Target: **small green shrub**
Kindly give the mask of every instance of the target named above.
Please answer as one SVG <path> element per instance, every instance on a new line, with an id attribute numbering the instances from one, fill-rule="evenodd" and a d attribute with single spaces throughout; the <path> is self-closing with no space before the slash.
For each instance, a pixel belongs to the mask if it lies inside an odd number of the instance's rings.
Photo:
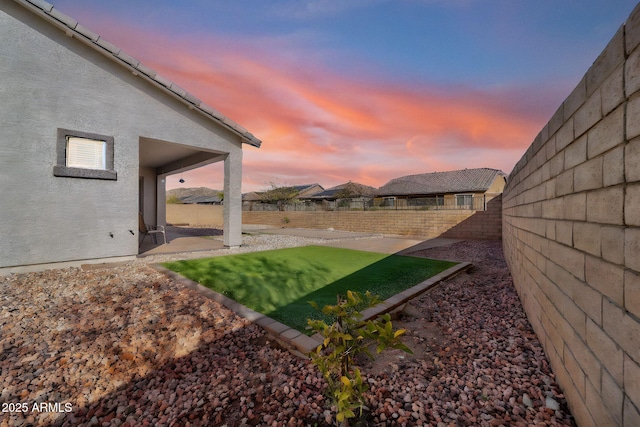
<path id="1" fill-rule="evenodd" d="M 335 407 L 337 424 L 348 425 L 348 419 L 356 417 L 355 411 L 359 409 L 361 416 L 365 405 L 364 393 L 368 388 L 358 367 L 354 365 L 354 359 L 360 354 L 365 354 L 373 359 L 374 355 L 368 350 L 371 344 L 376 344 L 376 354 L 388 348 L 393 348 L 412 353 L 410 349 L 401 342 L 400 338 L 406 331 L 401 329 L 394 331 L 389 313 L 374 319 L 362 320 L 361 310 L 377 305 L 382 300 L 368 292 L 363 295 L 356 292 L 347 291 L 346 300 L 339 296 L 337 305 L 326 305 L 321 312 L 335 321 L 329 324 L 322 320 L 308 320 L 309 328 L 323 336 L 324 340 L 311 355 L 312 361 L 319 369 L 327 383 L 327 393 L 331 404 Z M 317 303 L 309 302 L 314 308 L 319 309 Z"/>
<path id="2" fill-rule="evenodd" d="M 181 204 L 183 203 L 182 200 L 175 195 L 171 195 L 166 198 L 166 204 Z"/>

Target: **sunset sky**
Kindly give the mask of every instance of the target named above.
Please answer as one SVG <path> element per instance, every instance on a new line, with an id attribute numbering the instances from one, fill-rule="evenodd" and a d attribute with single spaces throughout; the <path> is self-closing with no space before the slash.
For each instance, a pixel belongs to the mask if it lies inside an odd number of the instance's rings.
<path id="1" fill-rule="evenodd" d="M 251 131 L 263 144 L 260 149 L 244 146 L 243 192 L 265 189 L 271 184 L 290 185 L 317 183 L 326 188 L 351 181 L 378 187 L 401 175 L 489 166 L 508 173 L 628 16 L 637 2 L 628 0 L 181 0 L 48 0 L 62 11 Z M 179 175 L 167 178 L 167 187 L 222 187 L 222 164 L 216 164 L 183 174 L 186 183 L 178 184 Z"/>

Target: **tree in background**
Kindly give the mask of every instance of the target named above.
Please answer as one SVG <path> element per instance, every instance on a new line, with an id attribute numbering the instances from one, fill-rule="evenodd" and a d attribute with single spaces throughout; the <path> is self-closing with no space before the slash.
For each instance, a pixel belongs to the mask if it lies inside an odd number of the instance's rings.
<path id="1" fill-rule="evenodd" d="M 269 203 L 277 205 L 279 211 L 284 211 L 285 205 L 290 203 L 294 203 L 299 193 L 299 189 L 293 186 L 281 185 L 272 182 L 269 190 L 265 191 L 260 195 L 263 202 Z"/>
<path id="2" fill-rule="evenodd" d="M 339 199 L 355 198 L 363 196 L 364 194 L 362 186 L 356 183 L 350 181 L 344 185 L 342 189 L 339 190 L 336 194 L 336 198 Z"/>
<path id="3" fill-rule="evenodd" d="M 349 181 L 349 182 L 343 185 L 335 194 L 338 208 L 349 208 L 353 203 L 354 199 L 367 198 L 373 197 L 373 188 L 364 186 L 360 184 Z M 361 200 L 354 206 L 364 208 L 365 201 Z"/>
<path id="4" fill-rule="evenodd" d="M 168 195 L 166 199 L 166 204 L 181 204 L 183 203 L 179 197 L 175 195 Z"/>

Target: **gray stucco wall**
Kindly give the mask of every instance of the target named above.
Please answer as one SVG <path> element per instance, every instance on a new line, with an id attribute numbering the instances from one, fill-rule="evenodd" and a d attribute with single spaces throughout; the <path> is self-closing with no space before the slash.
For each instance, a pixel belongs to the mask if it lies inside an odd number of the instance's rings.
<path id="1" fill-rule="evenodd" d="M 241 143 L 239 137 L 217 125 L 114 62 L 14 3 L 2 2 L 0 14 L 0 100 L 0 232 L 0 267 L 135 255 L 138 247 L 137 230 L 139 159 L 138 145 L 140 136 L 228 153 L 241 158 Z M 117 173 L 116 181 L 60 177 L 54 177 L 53 170 L 56 160 L 56 135 L 58 127 L 114 137 L 114 168 Z M 224 201 L 240 204 L 239 187 L 236 194 L 229 194 Z"/>
<path id="2" fill-rule="evenodd" d="M 142 197 L 142 207 L 141 211 L 145 213 L 144 220 L 147 225 L 157 225 L 157 219 L 154 208 L 157 204 L 157 199 L 156 174 L 154 169 L 149 167 L 140 167 L 140 177 L 143 181 L 144 187 Z"/>

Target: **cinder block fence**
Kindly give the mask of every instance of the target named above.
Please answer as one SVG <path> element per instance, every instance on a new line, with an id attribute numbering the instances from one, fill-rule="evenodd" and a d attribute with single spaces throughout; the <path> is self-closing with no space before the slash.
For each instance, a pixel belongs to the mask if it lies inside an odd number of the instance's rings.
<path id="1" fill-rule="evenodd" d="M 511 173 L 503 197 L 503 241 L 506 258 L 528 317 L 541 340 L 579 426 L 640 426 L 640 46 L 640 7 L 637 6 L 577 86 L 542 130 Z"/>
<path id="2" fill-rule="evenodd" d="M 310 212 L 300 211 L 243 211 L 243 224 L 263 224 L 277 227 L 310 228 L 322 229 L 333 228 L 337 230 L 395 235 L 413 236 L 424 238 L 442 237 L 469 239 L 500 239 L 502 223 L 501 218 L 501 195 L 487 202 L 487 207 L 485 211 L 462 210 L 435 210 L 419 211 L 409 210 L 387 211 L 314 211 Z"/>
<path id="3" fill-rule="evenodd" d="M 326 229 L 333 228 L 337 230 L 395 235 L 413 236 L 422 238 L 441 237 L 468 239 L 479 239 L 500 240 L 502 225 L 501 216 L 502 200 L 499 196 L 487 202 L 486 211 L 460 210 L 444 210 L 422 211 L 407 210 L 389 211 L 243 211 L 243 224 L 257 224 L 275 227 L 308 228 Z M 187 224 L 193 226 L 203 226 L 222 227 L 223 218 L 222 213 L 223 205 L 168 204 L 167 209 L 167 222 L 173 224 Z"/>

